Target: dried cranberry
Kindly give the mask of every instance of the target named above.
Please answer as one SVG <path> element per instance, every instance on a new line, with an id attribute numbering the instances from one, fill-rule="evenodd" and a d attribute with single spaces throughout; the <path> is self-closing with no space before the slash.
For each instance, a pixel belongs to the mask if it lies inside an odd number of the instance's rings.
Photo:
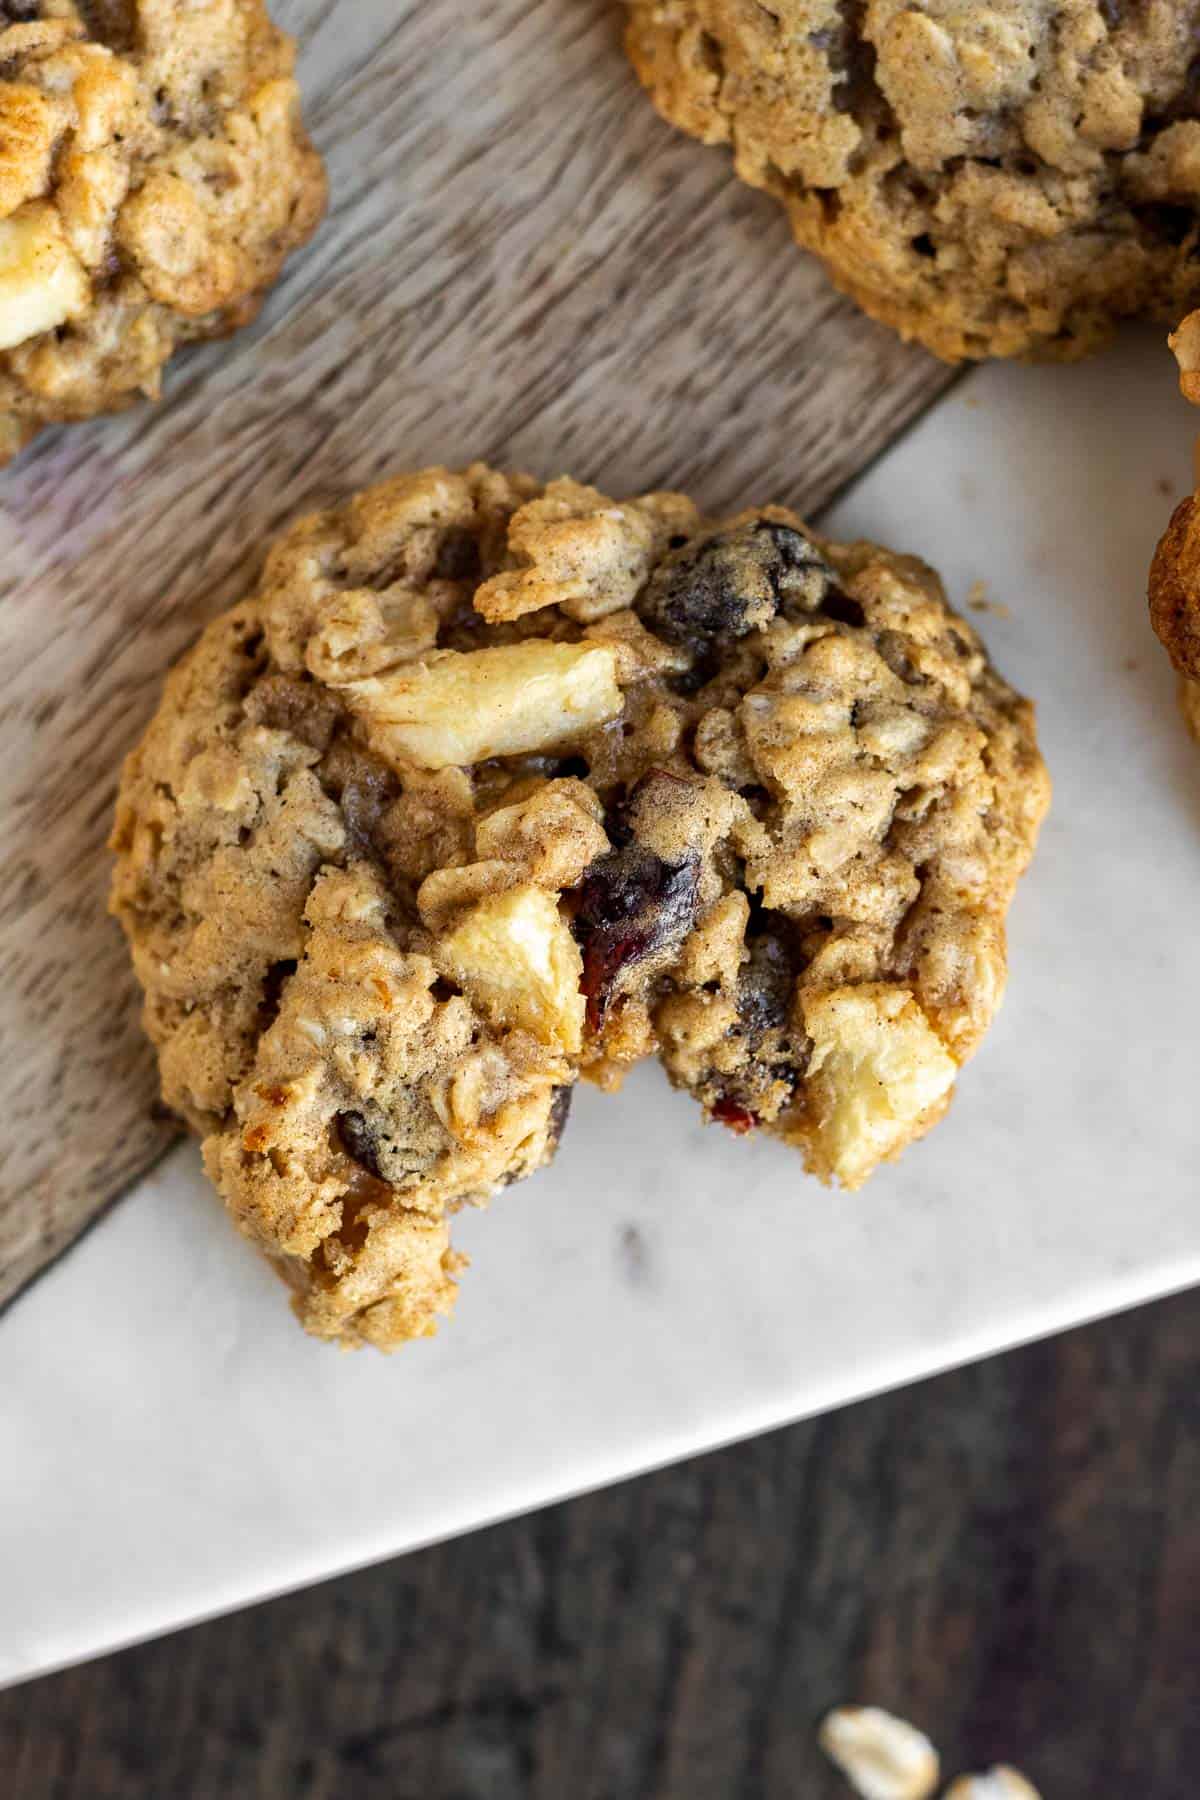
<path id="1" fill-rule="evenodd" d="M 694 924 L 698 900 L 699 866 L 694 856 L 670 864 L 634 841 L 594 861 L 581 883 L 573 926 L 583 953 L 582 989 L 586 997 L 588 1026 L 595 1031 L 601 1027 L 619 981 L 627 968 L 652 956 L 678 948 Z"/>
<path id="2" fill-rule="evenodd" d="M 715 1100 L 711 1108 L 712 1117 L 740 1136 L 754 1129 L 759 1124 L 755 1114 L 747 1108 L 728 1096 L 723 1096 Z"/>

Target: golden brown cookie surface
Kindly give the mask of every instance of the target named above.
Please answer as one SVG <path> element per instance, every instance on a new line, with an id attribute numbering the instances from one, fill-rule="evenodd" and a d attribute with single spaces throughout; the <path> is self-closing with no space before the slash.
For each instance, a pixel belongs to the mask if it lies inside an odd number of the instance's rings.
<path id="1" fill-rule="evenodd" d="M 1123 315 L 1150 313 L 1172 320 L 1200 299 L 1195 251 L 1200 231 L 1200 93 L 1197 88 L 1200 7 L 1195 0 L 952 0 L 770 0 L 629 0 L 628 52 L 655 104 L 668 119 L 707 143 L 729 145 L 740 177 L 783 201 L 798 241 L 823 257 L 836 283 L 874 316 L 950 359 L 1032 353 L 1072 358 L 1096 347 Z"/>
<path id="2" fill-rule="evenodd" d="M 293 527 L 273 549 L 256 595 L 214 623 L 169 680 L 158 714 L 125 769 L 118 808 L 113 906 L 128 934 L 169 1101 L 204 1138 L 206 1164 L 235 1218 L 293 1283 L 302 1320 L 319 1335 L 391 1345 L 430 1331 L 454 1294 L 446 1216 L 542 1165 L 554 1152 L 578 1074 L 612 1087 L 637 1059 L 659 1052 L 670 1076 L 734 1131 L 763 1127 L 798 1147 L 813 1172 L 853 1187 L 935 1122 L 1001 998 L 1005 975 L 1004 916 L 1048 800 L 1029 707 L 1001 680 L 925 565 L 867 545 L 825 545 L 779 507 L 707 522 L 681 494 L 614 500 L 565 478 L 543 486 L 479 466 L 405 474 Z"/>
<path id="3" fill-rule="evenodd" d="M 325 201 L 324 171 L 301 126 L 292 42 L 271 24 L 262 0 L 9 0 L 0 6 L 0 459 L 13 454 L 45 423 L 85 419 L 158 393 L 162 367 L 179 343 L 225 334 L 252 318 L 287 255 L 312 233 Z"/>
<path id="4" fill-rule="evenodd" d="M 1200 510 L 1196 493 L 1179 502 L 1156 548 L 1149 575 L 1148 594 L 1151 623 L 1180 677 L 1179 701 L 1188 730 L 1200 741 Z M 1168 340 L 1177 360 L 1181 393 L 1191 403 L 1200 403 L 1200 310 L 1187 315 Z"/>

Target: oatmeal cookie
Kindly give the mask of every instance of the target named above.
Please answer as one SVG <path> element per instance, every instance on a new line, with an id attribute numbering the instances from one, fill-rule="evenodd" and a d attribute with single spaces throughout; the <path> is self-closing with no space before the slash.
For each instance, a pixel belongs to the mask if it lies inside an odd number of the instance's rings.
<path id="1" fill-rule="evenodd" d="M 1200 489 L 1179 503 L 1157 547 L 1150 571 L 1148 592 L 1151 623 L 1180 677 L 1179 698 L 1185 722 L 1192 735 L 1200 742 Z M 1200 404 L 1200 311 L 1189 314 L 1168 340 L 1178 362 L 1181 393 L 1191 403 Z"/>
<path id="2" fill-rule="evenodd" d="M 123 771 L 115 831 L 113 908 L 128 934 L 167 1101 L 203 1137 L 205 1163 L 236 1221 L 290 1280 L 302 1322 L 317 1335 L 388 1346 L 431 1331 L 455 1291 L 447 1218 L 550 1160 L 579 1074 L 608 1086 L 653 1052 L 711 1116 L 739 1132 L 761 1127 L 796 1145 L 817 1175 L 853 1187 L 937 1119 L 1000 999 L 1005 977 L 1004 911 L 1032 849 L 1048 792 L 1029 707 L 994 673 L 972 628 L 949 610 L 937 578 L 922 563 L 869 546 L 825 544 L 779 507 L 708 522 L 678 493 L 616 501 L 565 478 L 546 484 L 477 467 L 404 474 L 293 527 L 272 550 L 256 594 L 213 624 L 170 678 L 156 717 Z"/>
<path id="3" fill-rule="evenodd" d="M 1074 358 L 1095 349 L 1122 316 L 1148 313 L 1172 319 L 1200 301 L 1200 3 L 1188 0 L 852 0 L 629 0 L 628 54 L 664 117 L 707 143 L 730 145 L 739 177 L 774 194 L 786 206 L 797 241 L 823 258 L 834 281 L 871 315 L 950 360 L 1022 353 Z"/>
<path id="4" fill-rule="evenodd" d="M 312 233 L 325 203 L 325 174 L 300 122 L 292 42 L 271 24 L 261 0 L 0 0 L 0 461 L 9 458 L 46 423 L 82 420 L 158 394 L 163 366 L 178 344 L 229 333 L 252 318 L 288 254 Z"/>

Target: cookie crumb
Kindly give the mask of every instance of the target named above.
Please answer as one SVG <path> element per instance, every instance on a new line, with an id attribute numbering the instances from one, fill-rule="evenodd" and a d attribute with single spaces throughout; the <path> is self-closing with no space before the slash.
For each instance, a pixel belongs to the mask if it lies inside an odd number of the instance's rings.
<path id="1" fill-rule="evenodd" d="M 1011 614 L 1009 607 L 1004 603 L 991 600 L 988 595 L 987 583 L 983 580 L 978 578 L 968 587 L 967 604 L 972 611 L 989 614 L 1004 620 L 1010 618 Z"/>

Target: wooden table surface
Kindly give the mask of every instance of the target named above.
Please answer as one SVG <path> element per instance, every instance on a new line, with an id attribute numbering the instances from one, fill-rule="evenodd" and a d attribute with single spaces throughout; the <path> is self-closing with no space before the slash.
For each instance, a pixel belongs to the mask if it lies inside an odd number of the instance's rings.
<path id="1" fill-rule="evenodd" d="M 153 1107 L 156 1083 L 123 942 L 104 910 L 110 862 L 104 848 L 119 762 L 146 724 L 166 668 L 213 613 L 245 592 L 268 540 L 290 519 L 399 467 L 477 459 L 598 482 L 613 494 L 683 486 L 712 510 L 776 500 L 814 511 L 954 378 L 951 371 L 860 317 L 792 245 L 779 208 L 734 181 L 727 158 L 668 130 L 642 95 L 622 52 L 617 0 L 485 0 L 464 9 L 393 0 L 275 0 L 278 20 L 299 37 L 307 120 L 330 169 L 331 213 L 247 332 L 176 359 L 162 406 L 44 436 L 0 480 L 0 1006 L 0 1305 L 163 1151 L 173 1128 Z"/>
<path id="2" fill-rule="evenodd" d="M 1045 1800 L 1195 1800 L 1200 1784 L 1200 1290 L 965 1370 L 0 1695 L 0 1791 L 7 1800 L 852 1800 L 814 1748 L 813 1722 L 829 1704 L 856 1699 L 888 1705 L 917 1722 L 939 1742 L 947 1771 L 1009 1758 L 1037 1780 Z"/>

